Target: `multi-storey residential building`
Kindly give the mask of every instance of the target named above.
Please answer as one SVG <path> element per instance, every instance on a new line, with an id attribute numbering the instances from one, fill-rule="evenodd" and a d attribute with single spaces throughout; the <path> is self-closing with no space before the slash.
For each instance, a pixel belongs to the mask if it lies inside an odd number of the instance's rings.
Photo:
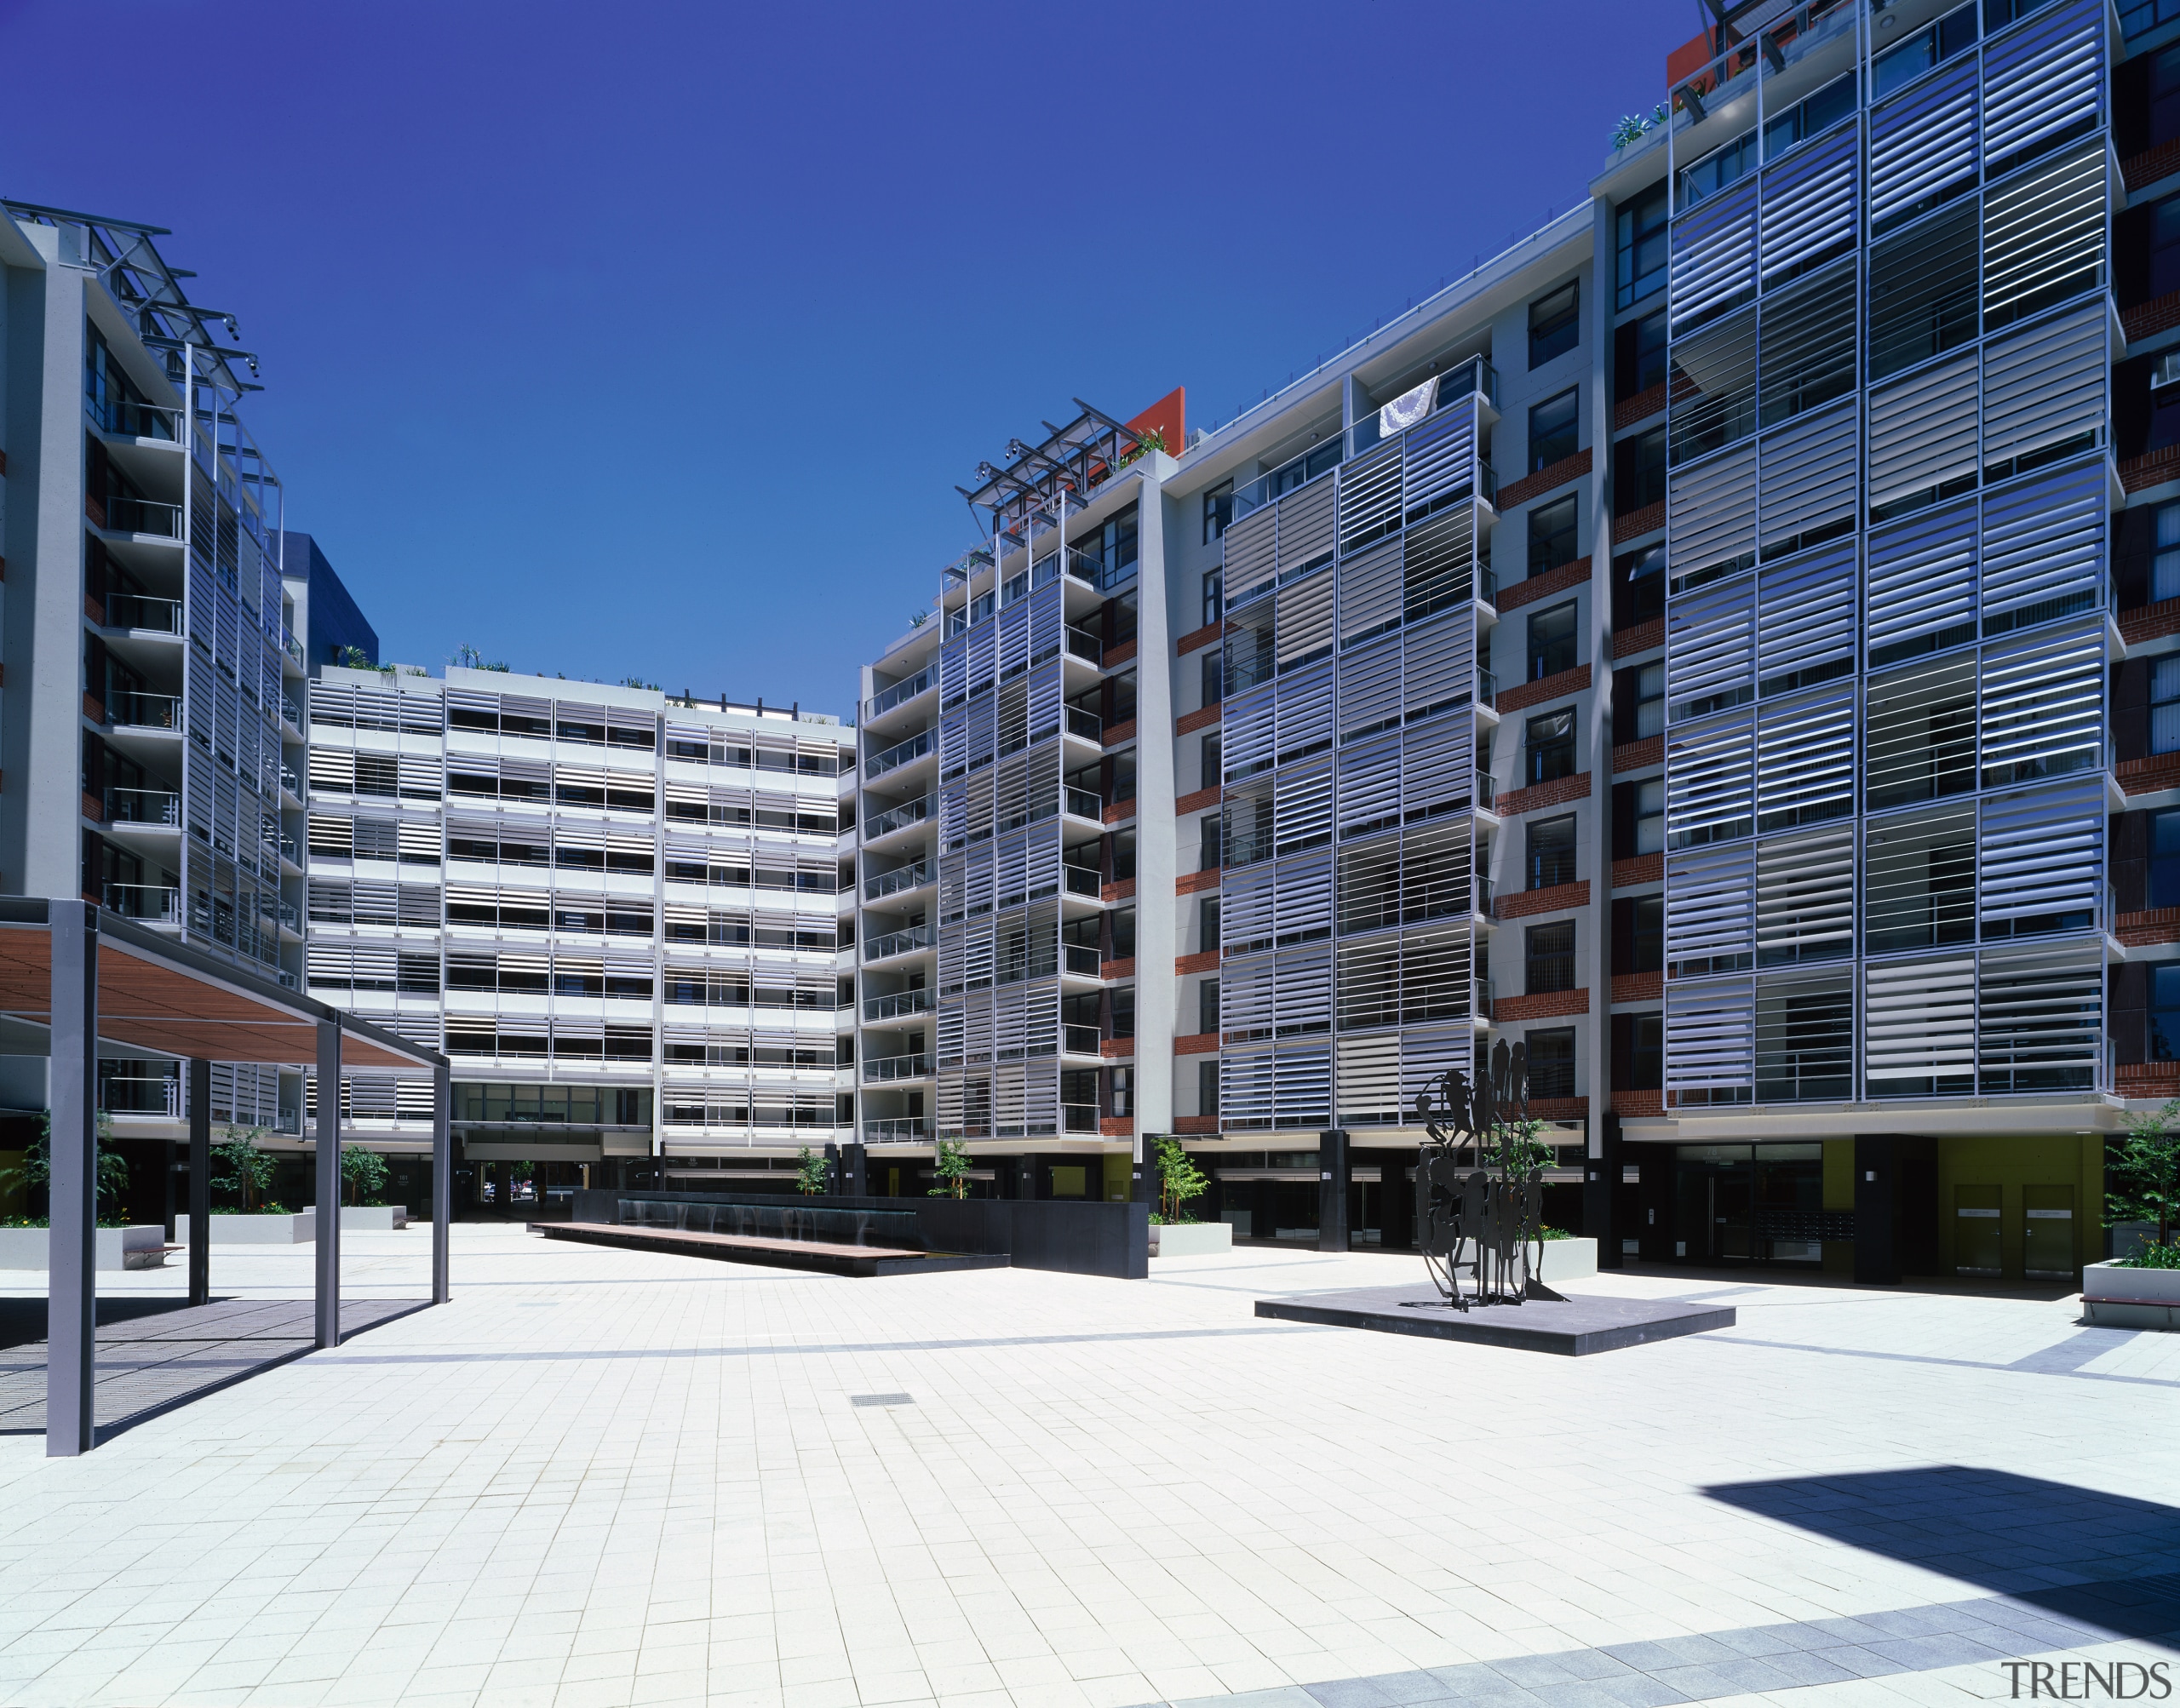
<path id="1" fill-rule="evenodd" d="M 1194 437 L 1091 412 L 978 476 L 993 545 L 949 568 L 932 612 L 864 673 L 860 868 L 863 1138 L 881 1167 L 954 1137 L 985 1158 L 995 1191 L 1116 1192 L 1144 1135 L 1178 1132 L 1215 1177 L 1210 1206 L 1245 1235 L 1406 1242 L 1421 1087 L 1501 1039 L 1526 1044 L 1533 1108 L 1562 1144 L 1549 1217 L 1602 1237 L 1604 1258 L 1819 1265 L 1860 1274 L 2064 1275 L 2101 1247 L 2102 1147 L 2131 1105 L 2178 1090 L 2180 793 L 2180 504 L 2177 269 L 2180 27 L 2157 3 L 1819 3 L 1744 6 L 1671 56 L 1660 119 L 1626 137 L 1580 206 L 1225 426 Z"/>
<path id="2" fill-rule="evenodd" d="M 780 1180 L 800 1146 L 825 1147 L 844 1135 L 840 957 L 840 778 L 854 737 L 830 716 L 669 698 L 657 691 L 450 666 L 444 674 L 323 666 L 309 685 L 309 990 L 450 1055 L 457 1204 L 470 1210 L 519 1208 L 582 1183 L 656 1177 L 689 1181 Z M 359 1142 L 389 1154 L 398 1175 L 429 1146 L 429 1082 L 354 1074 L 341 1087 Z"/>
<path id="3" fill-rule="evenodd" d="M 193 307 L 150 227 L 10 201 L 0 206 L 0 331 L 4 331 L 0 444 L 8 611 L 0 642 L 0 889 L 37 897 L 85 897 L 254 971 L 294 985 L 301 975 L 301 656 L 281 546 L 281 487 L 242 418 L 256 361 L 236 348 L 232 318 Z M 179 1073 L 167 1062 L 113 1060 L 101 1063 L 100 1094 L 124 1141 L 183 1138 Z M 222 1066 L 213 1072 L 215 1118 L 292 1129 L 298 1081 L 266 1068 Z M 43 1057 L 10 1056 L 0 1102 L 32 1111 L 45 1103 Z M 166 1152 L 130 1153 L 156 1193 Z"/>

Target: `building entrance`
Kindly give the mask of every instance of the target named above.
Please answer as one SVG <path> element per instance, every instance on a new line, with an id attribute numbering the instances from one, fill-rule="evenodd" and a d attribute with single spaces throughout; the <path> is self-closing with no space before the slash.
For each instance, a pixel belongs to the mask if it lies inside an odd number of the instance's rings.
<path id="1" fill-rule="evenodd" d="M 1821 1265 L 1822 1146 L 1808 1144 L 1683 1145 L 1675 1148 L 1673 1168 L 1673 1260 L 1722 1266 L 1789 1265 L 1815 1269 Z"/>

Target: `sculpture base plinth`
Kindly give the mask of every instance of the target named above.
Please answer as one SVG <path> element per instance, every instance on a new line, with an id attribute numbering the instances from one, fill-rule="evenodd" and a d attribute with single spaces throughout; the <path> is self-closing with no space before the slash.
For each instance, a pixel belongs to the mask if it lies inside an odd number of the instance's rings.
<path id="1" fill-rule="evenodd" d="M 1442 1338 L 1570 1356 L 1586 1356 L 1734 1326 L 1737 1316 L 1733 1307 L 1577 1295 L 1556 1301 L 1534 1300 L 1520 1304 L 1473 1306 L 1464 1313 L 1432 1299 L 1426 1281 L 1420 1285 L 1354 1289 L 1290 1299 L 1260 1299 L 1255 1302 L 1255 1316 Z"/>

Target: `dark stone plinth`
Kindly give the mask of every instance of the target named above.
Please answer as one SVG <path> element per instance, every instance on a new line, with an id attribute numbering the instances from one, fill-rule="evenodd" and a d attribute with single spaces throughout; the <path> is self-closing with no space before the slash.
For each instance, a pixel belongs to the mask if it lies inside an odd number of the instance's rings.
<path id="1" fill-rule="evenodd" d="M 582 1223 L 532 1224 L 535 1230 L 550 1238 L 639 1250 L 660 1251 L 717 1260 L 861 1277 L 1010 1267 L 1007 1255 L 926 1252 L 920 1250 L 760 1237 L 726 1235 L 691 1230 Z"/>
<path id="2" fill-rule="evenodd" d="M 1737 1316 L 1734 1308 L 1572 1294 L 1562 1301 L 1532 1300 L 1521 1304 L 1473 1307 L 1463 1313 L 1433 1300 L 1428 1280 L 1420 1276 L 1415 1285 L 1332 1292 L 1295 1299 L 1258 1299 L 1256 1316 L 1464 1341 L 1576 1357 L 1734 1326 Z"/>

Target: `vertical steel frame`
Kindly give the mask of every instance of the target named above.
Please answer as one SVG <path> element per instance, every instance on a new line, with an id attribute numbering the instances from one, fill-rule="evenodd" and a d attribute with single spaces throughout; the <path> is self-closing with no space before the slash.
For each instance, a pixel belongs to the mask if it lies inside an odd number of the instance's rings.
<path id="1" fill-rule="evenodd" d="M 341 1181 L 340 1148 L 341 1079 L 341 1033 L 338 1021 L 320 1021 L 317 1029 L 318 1105 L 316 1144 L 316 1345 L 322 1350 L 337 1346 L 340 1340 L 340 1211 Z"/>
<path id="2" fill-rule="evenodd" d="M 433 1071 L 433 1095 L 432 1201 L 432 1303 L 446 1304 L 450 1296 L 450 1229 L 451 1201 L 450 1069 L 443 1063 Z"/>
<path id="3" fill-rule="evenodd" d="M 192 1306 L 209 1304 L 210 1189 L 209 1183 L 210 1121 L 210 1062 L 193 1059 L 186 1063 L 186 1091 L 189 1135 L 188 1143 L 189 1243 L 187 1254 L 189 1302 Z"/>
<path id="4" fill-rule="evenodd" d="M 97 1017 L 97 933 L 95 911 L 80 899 L 58 898 L 50 901 L 51 1006 L 49 1273 L 46 1453 L 49 1457 L 79 1456 L 94 1446 L 95 1183 L 96 1172 L 95 1101 Z"/>

